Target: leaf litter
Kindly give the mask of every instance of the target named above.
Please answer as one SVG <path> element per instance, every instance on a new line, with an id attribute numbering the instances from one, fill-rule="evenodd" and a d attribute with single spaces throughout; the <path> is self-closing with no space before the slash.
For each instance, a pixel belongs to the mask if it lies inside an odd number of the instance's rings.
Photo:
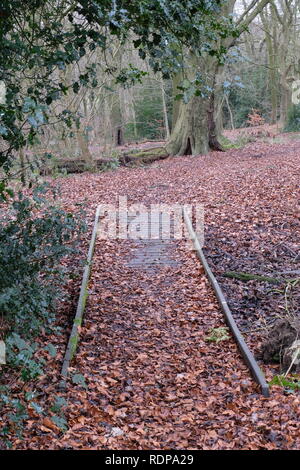
<path id="1" fill-rule="evenodd" d="M 51 340 L 58 352 L 55 358 L 49 352 L 47 374 L 36 381 L 37 401 L 43 409 L 51 404 L 54 393 L 66 400 L 65 414 L 69 429 L 62 429 L 59 420 L 39 415 L 34 409 L 24 431 L 23 439 L 16 437 L 13 443 L 15 449 L 248 449 L 300 449 L 299 416 L 299 392 L 286 394 L 281 386 L 272 386 L 270 399 L 262 398 L 244 363 L 232 338 L 224 341 L 206 341 L 212 331 L 226 326 L 215 297 L 194 252 L 187 251 L 183 242 L 175 240 L 168 255 L 177 262 L 172 266 L 157 265 L 153 271 L 130 268 L 127 263 L 137 246 L 134 240 L 97 240 L 84 322 L 82 328 L 78 353 L 69 374 L 85 379 L 69 381 L 67 390 L 61 393 L 58 387 L 61 362 L 78 295 L 80 279 L 72 279 L 66 287 L 70 299 L 63 302 L 59 321 L 64 334 Z M 243 281 L 223 277 L 224 272 L 235 271 L 266 275 L 299 270 L 299 206 L 300 142 L 279 144 L 252 143 L 222 154 L 212 152 L 206 156 L 172 158 L 151 166 L 136 168 L 123 168 L 113 172 L 78 175 L 58 180 L 62 190 L 62 205 L 73 211 L 78 203 L 85 203 L 91 228 L 96 206 L 100 203 L 117 204 L 119 195 L 128 197 L 128 204 L 143 203 L 148 207 L 153 203 L 203 204 L 205 211 L 205 253 L 226 294 L 236 320 L 253 352 L 258 355 L 268 325 L 284 311 L 283 297 L 271 290 L 268 283 L 257 280 Z M 278 365 L 261 365 L 269 381 L 278 373 Z M 15 395 L 23 393 L 24 384 L 15 384 Z M 300 295 L 295 292 L 296 309 Z M 50 341 L 42 336 L 39 341 Z"/>

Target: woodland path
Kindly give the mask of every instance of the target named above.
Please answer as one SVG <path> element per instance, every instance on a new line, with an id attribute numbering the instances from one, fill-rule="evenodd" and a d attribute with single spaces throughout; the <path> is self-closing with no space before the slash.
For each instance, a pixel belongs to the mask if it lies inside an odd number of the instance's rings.
<path id="1" fill-rule="evenodd" d="M 144 245 L 133 240 L 97 240 L 84 322 L 81 331 L 78 353 L 69 373 L 84 374 L 86 387 L 69 382 L 67 389 L 62 395 L 68 403 L 65 413 L 70 428 L 64 433 L 34 417 L 28 426 L 23 439 L 15 443 L 16 448 L 53 449 L 300 449 L 299 417 L 300 392 L 286 394 L 280 386 L 272 386 L 270 399 L 263 398 L 242 360 L 234 341 L 230 339 L 217 344 L 205 340 L 210 328 L 224 326 L 224 320 L 208 281 L 194 252 L 187 251 L 182 241 L 173 241 L 164 252 L 170 263 L 153 264 L 150 270 L 134 265 L 137 252 L 145 249 Z M 300 141 L 279 144 L 253 143 L 242 149 L 231 150 L 223 154 L 213 153 L 206 156 L 173 158 L 142 168 L 124 168 L 99 174 L 83 174 L 60 179 L 62 203 L 67 210 L 76 211 L 79 204 L 85 204 L 91 226 L 95 210 L 99 203 L 117 204 L 119 195 L 128 197 L 128 204 L 177 203 L 184 204 L 203 203 L 205 207 L 205 249 L 215 272 L 223 284 L 222 271 L 240 267 L 253 272 L 272 274 L 272 270 L 297 269 L 295 253 L 299 248 L 300 219 L 299 208 Z M 281 313 L 283 299 L 272 293 L 265 294 L 260 283 L 225 280 L 225 285 L 230 307 L 235 310 L 236 317 L 248 330 L 247 342 L 254 355 L 258 352 L 263 336 L 263 320 L 267 322 L 278 308 Z M 70 281 L 68 288 L 73 295 L 73 305 L 64 303 L 60 319 L 64 334 L 56 340 L 59 353 L 56 358 L 49 359 L 49 375 L 35 385 L 47 405 L 57 393 L 61 364 L 78 296 L 79 280 Z M 268 381 L 278 373 L 278 366 L 262 365 Z"/>
<path id="2" fill-rule="evenodd" d="M 120 448 L 161 448 L 162 441 L 164 448 L 218 448 L 232 439 L 231 423 L 227 420 L 233 413 L 231 409 L 233 402 L 238 395 L 247 391 L 255 395 L 259 393 L 257 386 L 253 383 L 232 339 L 216 344 L 205 340 L 211 328 L 225 326 L 218 304 L 199 263 L 193 253 L 187 251 L 184 244 L 173 240 L 120 241 L 117 245 L 99 240 L 96 246 L 89 290 L 90 294 L 86 310 L 84 327 L 81 333 L 80 349 L 76 359 L 76 367 L 87 372 L 89 382 L 87 396 L 94 415 L 88 425 L 93 435 L 94 446 Z M 234 441 L 228 447 L 234 447 Z"/>

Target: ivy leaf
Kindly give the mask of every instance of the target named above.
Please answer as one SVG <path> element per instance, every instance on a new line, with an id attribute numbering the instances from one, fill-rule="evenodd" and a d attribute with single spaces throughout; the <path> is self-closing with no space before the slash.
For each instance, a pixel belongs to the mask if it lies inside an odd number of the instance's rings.
<path id="1" fill-rule="evenodd" d="M 41 406 L 34 402 L 30 402 L 30 406 L 39 414 L 43 414 L 43 408 Z"/>
<path id="2" fill-rule="evenodd" d="M 0 126 L 0 135 L 4 136 L 8 134 L 8 132 L 7 128 L 1 125 Z"/>
<path id="3" fill-rule="evenodd" d="M 32 127 L 37 128 L 38 126 L 38 124 L 36 120 L 33 116 L 29 116 L 27 119 L 27 120 Z"/>
<path id="4" fill-rule="evenodd" d="M 45 122 L 44 113 L 43 115 L 42 111 L 38 111 L 35 113 L 35 117 L 36 121 L 42 124 Z"/>
<path id="5" fill-rule="evenodd" d="M 55 357 L 57 353 L 57 349 L 56 348 L 53 344 L 49 343 L 45 348 L 46 351 L 48 351 L 51 357 Z"/>
<path id="6" fill-rule="evenodd" d="M 67 406 L 68 403 L 67 402 L 64 397 L 57 396 L 55 399 L 54 405 L 51 407 L 51 411 L 56 412 L 54 413 L 59 413 L 63 407 Z"/>
<path id="7" fill-rule="evenodd" d="M 56 415 L 51 417 L 52 422 L 60 429 L 63 431 L 67 431 L 68 429 L 68 424 L 65 418 L 61 416 L 56 416 Z"/>
<path id="8" fill-rule="evenodd" d="M 81 374 L 74 374 L 72 377 L 72 381 L 74 384 L 81 385 L 85 388 L 87 388 L 87 387 L 84 376 Z"/>

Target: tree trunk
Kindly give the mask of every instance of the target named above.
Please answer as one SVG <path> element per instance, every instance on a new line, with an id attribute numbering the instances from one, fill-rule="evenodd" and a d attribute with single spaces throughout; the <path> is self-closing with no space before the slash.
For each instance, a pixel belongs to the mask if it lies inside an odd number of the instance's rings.
<path id="1" fill-rule="evenodd" d="M 278 21 L 273 8 L 272 7 L 270 11 L 266 9 L 261 12 L 260 16 L 262 23 L 264 27 L 265 37 L 267 52 L 269 67 L 268 71 L 269 79 L 269 84 L 271 104 L 271 114 L 270 118 L 271 124 L 275 124 L 277 122 L 278 108 L 278 72 L 277 74 L 278 66 L 277 62 L 278 60 L 278 55 L 275 51 L 281 48 L 278 43 L 277 31 L 278 27 Z"/>
<path id="2" fill-rule="evenodd" d="M 209 104 L 208 111 L 207 110 L 208 118 L 208 128 L 209 148 L 212 150 L 219 151 L 223 151 L 223 149 L 218 139 L 218 130 L 216 122 L 216 114 L 217 108 L 216 104 L 215 93 L 212 93 Z"/>
<path id="3" fill-rule="evenodd" d="M 124 134 L 123 127 L 118 125 L 115 134 L 115 146 L 123 146 L 125 141 L 124 140 Z"/>
<path id="4" fill-rule="evenodd" d="M 162 76 L 160 82 L 160 83 L 162 99 L 162 103 L 163 113 L 164 119 L 165 133 L 166 140 L 169 140 L 170 136 L 170 132 L 169 125 L 167 107 L 165 94 L 164 83 Z"/>
<path id="5" fill-rule="evenodd" d="M 236 129 L 235 128 L 233 116 L 229 101 L 228 96 L 225 94 L 224 96 L 227 107 L 229 114 L 231 126 L 232 130 Z"/>
<path id="6" fill-rule="evenodd" d="M 209 143 L 208 120 L 207 113 L 209 105 L 209 100 L 198 97 L 194 97 L 186 104 L 182 102 L 180 106 L 176 123 L 166 147 L 167 150 L 170 155 L 194 155 L 207 153 L 209 149 Z"/>
<path id="7" fill-rule="evenodd" d="M 173 97 L 172 112 L 172 117 L 171 130 L 173 131 L 175 128 L 180 108 L 180 101 L 175 99 L 176 95 L 180 92 L 179 91 L 177 87 L 179 86 L 183 79 L 183 75 L 180 71 L 173 77 L 172 82 L 172 93 Z"/>
<path id="8" fill-rule="evenodd" d="M 286 81 L 285 77 L 284 77 L 281 82 L 280 104 L 280 126 L 283 127 L 287 124 L 288 115 L 288 111 L 292 104 L 291 95 L 292 97 L 292 92 Z"/>
<path id="9" fill-rule="evenodd" d="M 25 161 L 24 148 L 21 148 L 19 151 L 20 164 L 21 170 L 21 182 L 23 187 L 26 186 L 26 176 Z"/>
<path id="10" fill-rule="evenodd" d="M 186 62 L 184 70 L 184 75 L 187 80 L 194 81 L 196 71 L 206 79 L 207 88 L 212 90 L 211 95 L 207 97 L 192 97 L 188 103 L 179 102 L 179 109 L 173 112 L 173 123 L 171 136 L 166 146 L 170 155 L 190 155 L 204 154 L 208 152 L 209 148 L 216 150 L 223 150 L 218 140 L 218 127 L 216 124 L 216 110 L 218 103 L 221 84 L 219 79 L 222 73 L 222 66 L 219 65 L 217 58 L 208 54 L 200 57 L 191 51 L 182 51 L 186 58 Z M 270 1 L 268 0 L 258 0 L 255 2 L 251 2 L 249 6 L 239 17 L 236 21 L 238 32 L 240 35 Z M 233 13 L 236 0 L 229 0 L 223 4 L 219 13 L 226 17 Z M 223 49 L 227 50 L 235 44 L 238 35 L 218 40 Z M 174 85 L 178 79 L 176 75 L 173 80 L 173 90 L 177 89 Z"/>
<path id="11" fill-rule="evenodd" d="M 83 159 L 89 164 L 90 164 L 93 162 L 93 158 L 90 152 L 88 144 L 87 137 L 84 135 L 83 135 L 82 131 L 78 130 L 77 133 L 77 139 L 79 148 Z"/>
<path id="12" fill-rule="evenodd" d="M 219 92 L 219 86 L 218 79 L 221 68 L 219 66 L 215 58 L 209 56 L 198 58 L 194 54 L 190 54 L 187 58 L 187 63 L 186 76 L 191 72 L 191 77 L 194 70 L 201 69 L 208 78 L 208 84 L 213 91 L 210 96 L 204 97 L 199 97 L 193 96 L 187 104 L 183 101 L 179 101 L 179 107 L 177 111 L 176 121 L 169 140 L 166 147 L 170 155 L 188 155 L 207 154 L 210 148 L 214 150 L 223 150 L 218 141 L 218 135 L 216 123 L 216 111 L 217 109 L 215 96 L 215 92 Z"/>
<path id="13" fill-rule="evenodd" d="M 115 100 L 115 102 L 113 103 L 111 119 L 113 124 L 113 137 L 112 135 L 113 144 L 115 147 L 124 145 L 124 129 L 122 116 L 121 107 L 120 93 L 116 93 Z"/>

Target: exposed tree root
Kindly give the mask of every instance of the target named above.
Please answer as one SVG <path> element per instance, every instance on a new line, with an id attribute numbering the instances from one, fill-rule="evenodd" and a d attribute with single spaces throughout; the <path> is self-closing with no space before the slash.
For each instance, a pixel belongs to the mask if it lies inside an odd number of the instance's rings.
<path id="1" fill-rule="evenodd" d="M 300 369 L 300 364 L 298 359 L 293 361 L 294 349 L 295 342 L 299 339 L 300 329 L 300 325 L 299 320 L 292 320 L 288 318 L 278 320 L 270 331 L 268 339 L 262 346 L 262 359 L 267 363 L 279 361 L 282 365 L 284 371 L 288 371 L 293 360 L 292 370 L 298 372 Z"/>
<path id="2" fill-rule="evenodd" d="M 154 161 L 168 158 L 169 154 L 164 147 L 155 147 L 150 149 L 142 150 L 136 150 L 122 154 L 119 160 L 121 165 L 135 164 L 150 163 Z"/>

